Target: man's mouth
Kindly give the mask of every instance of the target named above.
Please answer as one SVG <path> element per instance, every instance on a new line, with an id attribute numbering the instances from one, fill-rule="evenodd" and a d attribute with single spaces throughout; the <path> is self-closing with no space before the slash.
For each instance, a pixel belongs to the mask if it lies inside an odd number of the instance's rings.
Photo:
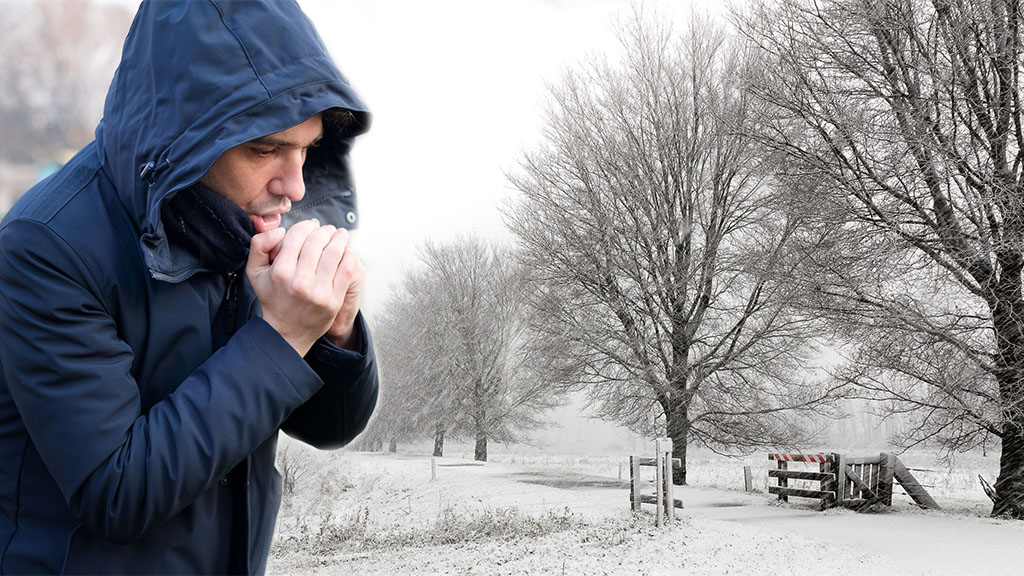
<path id="1" fill-rule="evenodd" d="M 254 225 L 255 231 L 258 234 L 271 230 L 280 226 L 281 220 L 281 213 L 275 213 L 273 214 L 250 214 L 249 216 Z"/>

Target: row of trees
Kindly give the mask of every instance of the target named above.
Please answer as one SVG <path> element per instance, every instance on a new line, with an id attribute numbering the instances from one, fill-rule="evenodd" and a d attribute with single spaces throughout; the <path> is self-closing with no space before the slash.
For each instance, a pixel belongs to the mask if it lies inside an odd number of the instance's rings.
<path id="1" fill-rule="evenodd" d="M 374 319 L 375 345 L 380 357 L 380 373 L 384 384 L 375 419 L 361 442 L 389 446 L 427 436 L 434 437 L 434 455 L 442 455 L 446 436 L 469 437 L 475 441 L 475 459 L 487 460 L 488 441 L 513 442 L 523 439 L 522 433 L 543 425 L 542 415 L 559 401 L 561 394 L 536 375 L 535 349 L 527 336 L 532 310 L 527 306 L 525 270 L 506 247 L 477 238 L 467 237 L 444 244 L 428 243 L 422 250 L 422 267 L 408 274 Z"/>
<path id="2" fill-rule="evenodd" d="M 1021 104 L 1021 9 L 1017 0 L 765 0 L 731 16 L 736 33 L 694 16 L 680 33 L 639 13 L 621 29 L 625 56 L 615 64 L 599 58 L 569 73 L 552 90 L 541 146 L 526 154 L 510 180 L 521 196 L 505 213 L 518 245 L 514 256 L 472 241 L 426 248 L 423 269 L 410 275 L 378 326 L 386 393 L 377 424 L 392 435 L 458 432 L 480 439 L 510 438 L 518 420 L 534 426 L 536 411 L 567 390 L 585 389 L 601 414 L 643 433 L 672 436 L 677 456 L 684 460 L 690 441 L 720 450 L 800 443 L 814 435 L 802 413 L 833 414 L 840 397 L 864 398 L 908 423 L 893 440 L 905 446 L 935 441 L 950 451 L 967 450 L 997 438 L 1002 449 L 993 513 L 1024 517 L 1024 278 L 1024 133 Z M 821 378 L 811 369 L 827 344 L 845 359 Z M 686 482 L 685 466 L 674 480 Z"/>

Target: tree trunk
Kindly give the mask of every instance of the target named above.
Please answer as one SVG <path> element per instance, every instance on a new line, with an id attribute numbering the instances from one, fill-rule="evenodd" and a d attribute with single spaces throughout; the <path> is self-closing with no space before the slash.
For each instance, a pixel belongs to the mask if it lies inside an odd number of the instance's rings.
<path id="1" fill-rule="evenodd" d="M 475 446 L 474 459 L 477 461 L 487 461 L 487 416 L 483 390 L 483 382 L 478 380 L 475 385 L 473 394 L 475 406 L 474 415 L 474 427 L 476 442 Z"/>
<path id="2" fill-rule="evenodd" d="M 434 443 L 433 456 L 438 457 L 443 457 L 443 452 L 445 430 L 442 425 L 438 424 L 435 429 Z"/>
<path id="3" fill-rule="evenodd" d="M 395 439 L 391 439 L 389 443 L 389 452 L 392 453 L 396 453 L 397 451 L 397 442 Z"/>
<path id="4" fill-rule="evenodd" d="M 487 439 L 486 435 L 478 435 L 476 439 L 474 458 L 477 461 L 486 462 L 488 457 L 487 452 Z"/>
<path id="5" fill-rule="evenodd" d="M 992 515 L 1024 519 L 1024 411 L 1021 407 L 1024 402 L 1024 303 L 1022 299 L 1021 284 L 1022 259 L 1019 254 L 1001 254 L 1002 273 L 995 289 L 994 305 L 992 310 L 1000 370 L 997 376 L 1003 413 L 1001 442 L 1000 471 L 994 487 L 996 492 Z"/>
<path id="6" fill-rule="evenodd" d="M 1006 516 L 1018 519 L 1024 519 L 1024 436 L 1018 423 L 1012 422 L 1006 422 L 1003 426 L 1002 449 L 1000 459 L 1000 472 L 994 487 L 996 495 L 992 511 L 992 516 Z"/>
<path id="7" fill-rule="evenodd" d="M 673 444 L 673 450 L 672 457 L 680 459 L 681 465 L 678 469 L 673 468 L 673 483 L 677 485 L 687 485 L 686 479 L 687 473 L 687 439 L 690 423 L 688 416 L 687 404 L 684 399 L 673 402 L 672 409 L 667 412 L 667 433 Z"/>
<path id="8" fill-rule="evenodd" d="M 474 423 L 476 438 L 474 457 L 475 461 L 487 461 L 487 433 L 485 423 L 485 411 L 483 407 L 479 407 L 474 419 Z"/>
<path id="9" fill-rule="evenodd" d="M 476 447 L 473 451 L 473 459 L 479 462 L 487 462 L 487 431 L 478 425 L 476 431 Z"/>

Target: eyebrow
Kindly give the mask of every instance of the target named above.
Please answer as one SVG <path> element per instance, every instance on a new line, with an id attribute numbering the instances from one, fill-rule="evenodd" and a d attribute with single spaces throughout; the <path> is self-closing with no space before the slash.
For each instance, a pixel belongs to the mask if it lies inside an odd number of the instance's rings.
<path id="1" fill-rule="evenodd" d="M 251 144 L 280 147 L 305 147 L 313 145 L 322 140 L 324 136 L 324 132 L 322 130 L 319 135 L 308 145 L 304 146 L 296 142 L 285 139 L 276 138 L 272 135 L 259 138 L 250 141 Z"/>

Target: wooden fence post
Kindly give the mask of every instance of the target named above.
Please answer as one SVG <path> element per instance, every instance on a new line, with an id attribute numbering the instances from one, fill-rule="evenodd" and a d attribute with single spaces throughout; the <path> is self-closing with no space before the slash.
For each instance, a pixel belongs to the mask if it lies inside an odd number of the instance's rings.
<path id="1" fill-rule="evenodd" d="M 833 453 L 833 464 L 835 472 L 836 480 L 835 492 L 836 496 L 836 506 L 842 506 L 844 501 L 847 500 L 847 486 L 846 461 L 844 456 L 837 453 Z"/>
<path id="2" fill-rule="evenodd" d="M 744 482 L 745 492 L 749 493 L 753 491 L 753 487 L 752 470 L 751 466 L 747 465 L 748 466 L 744 466 Z"/>
<path id="3" fill-rule="evenodd" d="M 897 457 L 894 462 L 894 475 L 896 479 L 911 498 L 919 505 L 928 509 L 940 509 L 939 505 L 935 502 L 923 487 L 900 460 Z"/>
<path id="4" fill-rule="evenodd" d="M 656 510 L 656 526 L 660 528 L 663 522 L 663 499 L 664 495 L 663 476 L 663 456 L 660 450 L 656 450 L 655 463 L 655 474 L 656 496 L 655 500 Z"/>
<path id="5" fill-rule="evenodd" d="M 784 477 L 778 477 L 778 486 L 781 488 L 788 488 L 788 479 Z M 788 463 L 783 460 L 777 460 L 777 469 L 782 470 L 788 470 Z M 780 493 L 778 496 L 778 499 L 783 502 L 788 502 L 788 496 Z"/>
<path id="6" fill-rule="evenodd" d="M 659 502 L 659 506 L 664 506 L 667 518 L 670 522 L 674 520 L 674 497 L 673 468 L 674 468 L 672 455 L 673 445 L 671 438 L 661 438 L 656 443 L 659 454 L 663 459 L 663 470 L 662 477 L 664 485 L 664 500 Z"/>
<path id="7" fill-rule="evenodd" d="M 822 492 L 830 492 L 833 494 L 833 498 L 822 498 L 820 505 L 820 509 L 823 510 L 834 504 L 834 480 L 823 480 L 820 484 Z M 818 466 L 819 472 L 823 474 L 827 474 L 831 473 L 830 468 L 831 464 L 827 459 L 820 462 Z"/>
<path id="8" fill-rule="evenodd" d="M 641 507 L 640 490 L 640 466 L 639 459 L 636 457 L 631 455 L 629 458 L 630 468 L 630 487 L 631 509 L 633 511 L 639 511 Z"/>
<path id="9" fill-rule="evenodd" d="M 893 487 L 893 483 L 895 468 L 895 456 L 882 452 L 879 458 L 878 489 L 876 494 L 880 502 L 888 506 L 892 506 Z"/>

